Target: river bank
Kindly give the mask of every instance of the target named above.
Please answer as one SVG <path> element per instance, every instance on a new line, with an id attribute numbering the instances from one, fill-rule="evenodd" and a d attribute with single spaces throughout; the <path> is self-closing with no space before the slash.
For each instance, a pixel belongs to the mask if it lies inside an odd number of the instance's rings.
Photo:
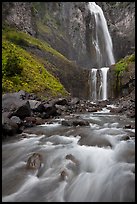
<path id="1" fill-rule="evenodd" d="M 130 118 L 135 118 L 135 95 L 134 91 L 129 95 L 125 97 L 115 100 L 111 101 L 107 100 L 103 101 L 98 101 L 95 103 L 89 100 L 84 100 L 77 98 L 70 97 L 45 100 L 42 100 L 34 94 L 30 94 L 23 91 L 19 91 L 19 92 L 3 94 L 2 99 L 2 138 L 9 136 L 14 136 L 12 135 L 23 133 L 24 129 L 29 127 L 33 127 L 37 125 L 43 124 L 46 122 L 52 123 L 53 119 L 59 118 L 66 115 L 70 115 L 78 113 L 88 113 L 97 112 L 106 108 L 110 109 L 110 112 L 116 114 L 116 113 L 120 114 L 124 114 Z M 76 125 L 84 125 L 84 122 L 80 122 Z M 75 118 L 75 122 L 79 122 L 77 118 Z"/>

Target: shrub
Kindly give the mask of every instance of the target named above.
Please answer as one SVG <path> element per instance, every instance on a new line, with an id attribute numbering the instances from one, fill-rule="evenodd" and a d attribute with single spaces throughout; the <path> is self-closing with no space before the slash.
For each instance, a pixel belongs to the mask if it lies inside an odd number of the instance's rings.
<path id="1" fill-rule="evenodd" d="M 4 65 L 3 69 L 3 73 L 5 76 L 12 77 L 17 75 L 21 75 L 21 73 L 23 69 L 21 65 L 19 57 L 17 56 L 18 55 L 13 52 L 15 51 L 10 50 L 9 54 L 7 55 L 7 59 Z"/>

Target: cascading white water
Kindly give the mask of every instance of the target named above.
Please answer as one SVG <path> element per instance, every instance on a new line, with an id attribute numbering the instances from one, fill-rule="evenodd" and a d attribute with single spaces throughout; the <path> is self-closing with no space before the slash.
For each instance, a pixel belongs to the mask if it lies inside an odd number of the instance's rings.
<path id="1" fill-rule="evenodd" d="M 135 133 L 135 129 L 123 129 L 124 124 L 134 124 L 134 119 L 128 118 L 122 115 L 115 115 L 111 113 L 107 109 L 102 111 L 89 114 L 80 114 L 79 116 L 86 120 L 90 121 L 90 126 L 84 127 L 65 127 L 60 124 L 58 120 L 52 124 L 47 124 L 28 129 L 28 133 L 23 133 L 21 137 L 17 136 L 7 140 L 2 145 L 2 202 L 84 202 L 135 202 Z M 27 160 L 35 152 L 41 153 L 43 160 L 43 164 L 39 170 L 31 169 L 26 168 Z M 60 172 L 66 172 L 66 176 L 62 177 Z M 127 141 L 123 138 L 130 136 L 130 137 Z"/>
<path id="2" fill-rule="evenodd" d="M 107 91 L 107 75 L 109 68 L 106 66 L 109 66 L 115 63 L 115 61 L 113 53 L 113 47 L 112 40 L 110 35 L 105 17 L 101 8 L 94 2 L 89 2 L 89 9 L 92 16 L 93 14 L 94 18 L 95 25 L 94 27 L 95 29 L 93 33 L 92 39 L 94 48 L 95 48 L 96 53 L 95 58 L 97 59 L 93 59 L 96 61 L 97 67 L 100 71 L 101 72 L 98 76 L 100 76 L 100 85 L 98 88 L 96 83 L 97 79 L 97 70 L 95 72 L 95 69 L 92 69 L 91 73 L 92 77 L 92 89 L 93 95 L 92 93 L 92 98 L 94 101 L 98 99 L 101 100 L 106 100 L 108 96 Z M 93 77 L 95 78 L 93 81 Z M 99 92 L 99 94 L 96 93 Z M 94 91 L 93 89 L 94 87 Z"/>
<path id="3" fill-rule="evenodd" d="M 96 56 L 98 63 L 99 68 L 102 67 L 108 66 L 114 64 L 115 62 L 113 54 L 113 46 L 110 34 L 108 30 L 108 28 L 106 20 L 102 10 L 95 2 L 89 2 L 89 8 L 91 15 L 94 15 L 95 19 L 95 36 L 92 37 L 94 37 L 93 42 L 94 45 L 96 50 Z"/>
<path id="4" fill-rule="evenodd" d="M 102 100 L 106 100 L 107 98 L 107 73 L 109 69 L 108 67 L 103 67 L 102 69 L 101 67 L 102 80 L 103 84 L 102 82 L 102 98 L 101 96 Z"/>
<path id="5" fill-rule="evenodd" d="M 107 91 L 108 86 L 107 88 L 107 75 L 109 68 L 110 67 L 103 67 L 99 69 L 94 69 L 96 68 L 91 69 L 91 74 L 92 80 L 91 78 L 92 84 L 92 98 L 94 101 L 99 100 L 107 100 L 108 96 Z M 98 86 L 98 81 L 97 83 L 98 78 L 100 80 L 100 84 Z"/>
<path id="6" fill-rule="evenodd" d="M 94 98 L 94 100 L 97 100 L 97 94 L 96 90 L 97 82 L 97 76 L 96 78 L 97 73 L 97 69 L 92 69 L 92 79 L 93 89 L 92 94 L 92 98 Z"/>

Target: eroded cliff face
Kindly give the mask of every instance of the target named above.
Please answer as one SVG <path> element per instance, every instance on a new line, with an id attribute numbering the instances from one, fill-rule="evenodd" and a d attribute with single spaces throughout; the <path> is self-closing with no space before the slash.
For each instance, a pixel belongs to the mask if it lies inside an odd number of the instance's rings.
<path id="1" fill-rule="evenodd" d="M 5 23 L 11 26 L 12 27 L 16 27 L 18 29 L 30 34 L 31 35 L 35 35 L 36 33 L 36 29 L 35 20 L 34 18 L 31 4 L 28 2 L 3 2 L 2 5 L 2 23 L 5 24 Z"/>
<path id="2" fill-rule="evenodd" d="M 102 8 L 104 12 L 105 17 L 106 17 L 109 30 L 110 33 L 112 38 L 114 51 L 114 55 L 116 60 L 117 61 L 125 56 L 133 53 L 135 49 L 135 2 L 97 2 Z"/>
<path id="3" fill-rule="evenodd" d="M 84 67 L 90 68 L 95 66 L 96 62 L 94 61 L 95 51 L 92 40 L 92 36 L 94 27 L 93 20 L 93 16 L 90 14 L 87 2 L 66 2 L 56 3 L 51 2 L 47 4 L 48 9 L 54 18 L 57 20 L 64 35 L 66 44 L 67 45 L 63 53 L 68 57 Z M 115 60 L 117 61 L 128 54 L 132 54 L 134 52 L 135 42 L 135 2 L 97 2 L 98 5 L 103 9 L 104 13 L 112 39 Z M 62 48 L 59 49 L 62 51 Z M 58 45 L 56 48 L 58 49 Z"/>

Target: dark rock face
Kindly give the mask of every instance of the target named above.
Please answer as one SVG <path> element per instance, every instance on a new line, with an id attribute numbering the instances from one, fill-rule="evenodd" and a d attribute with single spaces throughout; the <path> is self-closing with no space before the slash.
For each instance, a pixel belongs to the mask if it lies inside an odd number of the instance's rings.
<path id="1" fill-rule="evenodd" d="M 97 2 L 97 4 L 101 6 L 104 12 L 105 17 L 106 17 L 109 30 L 110 33 L 112 38 L 113 44 L 114 54 L 116 62 L 117 61 L 121 58 L 125 57 L 126 55 L 131 54 L 134 52 L 135 48 L 135 2 Z"/>
<path id="2" fill-rule="evenodd" d="M 34 21 L 33 17 L 33 13 L 31 5 L 29 2 L 3 2 L 2 5 L 2 16 L 3 22 L 5 22 L 14 27 L 18 28 L 18 29 L 30 34 L 34 36 L 36 33 L 35 21 Z"/>

